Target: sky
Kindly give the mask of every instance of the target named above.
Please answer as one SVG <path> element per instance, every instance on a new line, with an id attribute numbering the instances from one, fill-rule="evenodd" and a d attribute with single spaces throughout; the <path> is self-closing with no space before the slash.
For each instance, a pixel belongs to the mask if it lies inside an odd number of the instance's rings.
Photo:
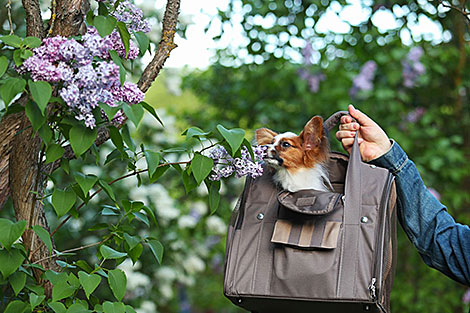
<path id="1" fill-rule="evenodd" d="M 217 19 L 217 9 L 224 10 L 227 6 L 229 0 L 205 0 L 201 1 L 189 0 L 181 0 L 181 8 L 180 21 L 188 23 L 186 38 L 182 38 L 177 35 L 175 41 L 178 46 L 171 54 L 165 65 L 174 68 L 186 67 L 204 69 L 208 67 L 214 54 L 213 49 L 218 48 L 225 48 L 230 45 L 237 46 L 245 46 L 247 41 L 242 34 L 242 26 L 235 23 L 235 27 L 224 26 L 224 35 L 218 45 L 212 40 L 212 36 L 216 34 L 222 23 Z M 346 33 L 349 29 L 349 24 L 357 25 L 366 20 L 371 13 L 369 8 L 363 5 L 364 0 L 348 0 L 348 5 L 343 7 L 337 2 L 333 1 L 328 10 L 314 27 L 317 32 L 329 32 Z M 418 17 L 417 23 L 408 22 L 408 27 L 411 31 L 402 31 L 401 36 L 403 42 L 408 45 L 412 44 L 413 40 L 422 38 L 437 43 L 450 40 L 449 33 L 442 30 L 441 26 L 423 15 Z M 393 13 L 388 10 L 377 10 L 372 17 L 372 22 L 382 31 L 401 26 L 394 16 L 400 16 L 408 13 L 406 7 L 394 5 L 392 9 Z M 166 4 L 166 0 L 149 1 L 143 0 L 136 0 L 137 4 L 147 5 L 151 2 L 158 9 L 163 9 Z M 419 3 L 431 14 L 436 14 L 434 7 L 424 0 Z M 275 22 L 268 19 L 259 20 L 268 26 Z M 207 33 L 204 29 L 212 21 L 212 26 Z M 302 47 L 306 43 L 299 41 L 297 46 Z M 235 22 L 239 19 L 235 15 Z M 236 6 L 240 1 L 235 1 Z M 442 11 L 447 10 L 442 7 Z"/>

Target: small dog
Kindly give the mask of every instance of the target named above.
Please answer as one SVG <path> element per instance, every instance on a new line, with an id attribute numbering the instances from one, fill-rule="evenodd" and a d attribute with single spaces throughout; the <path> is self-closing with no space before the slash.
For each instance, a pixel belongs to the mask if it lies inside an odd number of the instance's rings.
<path id="1" fill-rule="evenodd" d="M 279 134 L 267 128 L 263 128 L 256 130 L 256 140 L 258 145 L 264 145 L 268 147 L 267 151 L 267 155 L 264 159 L 266 163 L 276 171 L 273 177 L 275 182 L 280 185 L 286 190 L 293 192 L 305 189 L 312 189 L 324 191 L 331 191 L 332 189 L 328 176 L 326 166 L 329 159 L 329 142 L 323 127 L 323 119 L 319 116 L 315 116 L 306 124 L 302 132 L 298 135 L 291 132 L 287 132 Z"/>

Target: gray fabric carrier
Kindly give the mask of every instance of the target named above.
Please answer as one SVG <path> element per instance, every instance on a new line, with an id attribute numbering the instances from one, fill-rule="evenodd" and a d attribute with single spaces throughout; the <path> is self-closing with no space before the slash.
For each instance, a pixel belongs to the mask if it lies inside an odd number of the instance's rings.
<path id="1" fill-rule="evenodd" d="M 224 294 L 235 304 L 247 310 L 258 313 L 365 312 L 390 312 L 390 295 L 392 287 L 396 261 L 396 196 L 393 176 L 386 170 L 362 162 L 356 138 L 349 160 L 345 154 L 331 152 L 328 172 L 335 192 L 325 192 L 313 190 L 304 190 L 293 193 L 281 189 L 273 183 L 270 168 L 265 168 L 264 175 L 256 179 L 247 178 L 244 190 L 234 211 L 228 230 L 225 261 Z M 324 123 L 327 132 L 337 124 L 343 112 L 337 112 Z"/>

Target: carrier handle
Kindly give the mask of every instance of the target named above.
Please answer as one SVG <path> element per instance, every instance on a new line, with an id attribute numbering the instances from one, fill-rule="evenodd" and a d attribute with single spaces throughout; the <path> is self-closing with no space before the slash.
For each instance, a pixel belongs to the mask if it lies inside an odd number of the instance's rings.
<path id="1" fill-rule="evenodd" d="M 325 120 L 323 124 L 324 128 L 328 134 L 334 127 L 335 127 L 339 124 L 341 117 L 346 115 L 350 116 L 349 112 L 347 111 L 338 111 L 330 116 L 327 120 Z M 356 121 L 353 117 L 353 122 L 357 122 Z"/>

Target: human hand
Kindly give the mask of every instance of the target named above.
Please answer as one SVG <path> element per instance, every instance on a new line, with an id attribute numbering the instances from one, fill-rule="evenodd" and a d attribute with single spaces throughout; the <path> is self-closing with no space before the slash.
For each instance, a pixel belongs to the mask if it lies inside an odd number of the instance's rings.
<path id="1" fill-rule="evenodd" d="M 336 134 L 336 138 L 342 143 L 344 149 L 350 153 L 352 148 L 356 131 L 359 131 L 359 136 L 358 140 L 361 156 L 364 162 L 370 161 L 379 157 L 386 153 L 390 149 L 391 145 L 389 138 L 379 125 L 377 124 L 365 114 L 356 109 L 351 105 L 349 105 L 348 109 L 350 116 L 345 116 L 341 117 L 341 122 L 339 130 Z M 356 119 L 357 123 L 353 122 L 352 118 Z"/>

